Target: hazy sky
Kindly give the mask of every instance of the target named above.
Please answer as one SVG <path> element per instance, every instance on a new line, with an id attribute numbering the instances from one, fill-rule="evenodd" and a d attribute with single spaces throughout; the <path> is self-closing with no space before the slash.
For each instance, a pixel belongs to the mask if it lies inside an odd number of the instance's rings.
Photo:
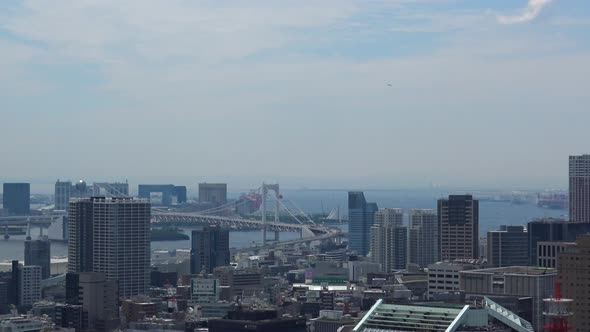
<path id="1" fill-rule="evenodd" d="M 25 1 L 1 0 L 0 11 L 0 180 L 53 181 L 57 178 L 167 182 L 236 181 L 246 185 L 264 180 L 288 182 L 292 186 L 384 185 L 388 187 L 436 184 L 514 186 L 567 186 L 567 155 L 590 152 L 590 2 L 586 0 L 421 0 L 380 0 L 167 1 L 125 0 Z"/>

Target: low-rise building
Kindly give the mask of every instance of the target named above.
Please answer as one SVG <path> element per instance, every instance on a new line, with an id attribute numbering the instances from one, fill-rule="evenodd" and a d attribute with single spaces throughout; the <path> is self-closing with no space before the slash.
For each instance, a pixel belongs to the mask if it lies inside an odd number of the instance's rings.
<path id="1" fill-rule="evenodd" d="M 522 297 L 531 297 L 533 302 L 532 315 L 532 323 L 536 329 L 540 329 L 543 325 L 543 299 L 553 295 L 554 284 L 557 279 L 557 270 L 553 269 L 532 267 L 513 266 L 513 267 L 494 268 L 466 271 L 460 271 L 460 289 L 465 291 L 466 295 L 506 295 Z"/>
<path id="2" fill-rule="evenodd" d="M 428 266 L 428 298 L 433 299 L 436 294 L 448 294 L 460 291 L 460 278 L 459 271 L 479 269 L 487 266 L 487 260 L 457 260 L 450 262 L 437 262 Z"/>

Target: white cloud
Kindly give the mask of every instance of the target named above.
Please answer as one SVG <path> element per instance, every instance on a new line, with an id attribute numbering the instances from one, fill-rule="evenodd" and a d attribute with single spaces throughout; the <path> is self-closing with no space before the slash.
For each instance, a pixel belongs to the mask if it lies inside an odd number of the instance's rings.
<path id="1" fill-rule="evenodd" d="M 498 22 L 502 24 L 517 24 L 529 22 L 537 17 L 545 6 L 549 4 L 553 0 L 529 0 L 527 5 L 522 14 L 514 16 L 509 16 L 501 15 L 497 16 Z"/>

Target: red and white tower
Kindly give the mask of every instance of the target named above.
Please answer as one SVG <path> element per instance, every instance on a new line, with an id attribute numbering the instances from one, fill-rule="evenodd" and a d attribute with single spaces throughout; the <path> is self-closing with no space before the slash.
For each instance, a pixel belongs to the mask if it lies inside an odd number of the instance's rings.
<path id="1" fill-rule="evenodd" d="M 554 332 L 566 332 L 572 329 L 574 327 L 568 324 L 568 318 L 574 314 L 569 309 L 573 300 L 571 299 L 565 299 L 561 297 L 561 283 L 557 280 L 555 283 L 555 293 L 554 297 L 545 299 L 543 300 L 545 304 L 545 310 L 543 314 L 546 318 L 547 323 L 544 327 L 545 331 Z"/>

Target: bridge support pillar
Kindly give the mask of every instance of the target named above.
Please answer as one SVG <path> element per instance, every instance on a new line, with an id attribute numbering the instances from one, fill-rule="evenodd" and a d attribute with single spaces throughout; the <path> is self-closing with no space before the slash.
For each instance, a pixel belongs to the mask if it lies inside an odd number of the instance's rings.
<path id="1" fill-rule="evenodd" d="M 274 241 L 278 243 L 279 241 L 279 236 L 280 232 L 277 230 L 276 229 L 274 236 Z"/>
<path id="2" fill-rule="evenodd" d="M 303 237 L 303 228 L 300 228 L 299 231 L 299 238 L 302 239 Z"/>

